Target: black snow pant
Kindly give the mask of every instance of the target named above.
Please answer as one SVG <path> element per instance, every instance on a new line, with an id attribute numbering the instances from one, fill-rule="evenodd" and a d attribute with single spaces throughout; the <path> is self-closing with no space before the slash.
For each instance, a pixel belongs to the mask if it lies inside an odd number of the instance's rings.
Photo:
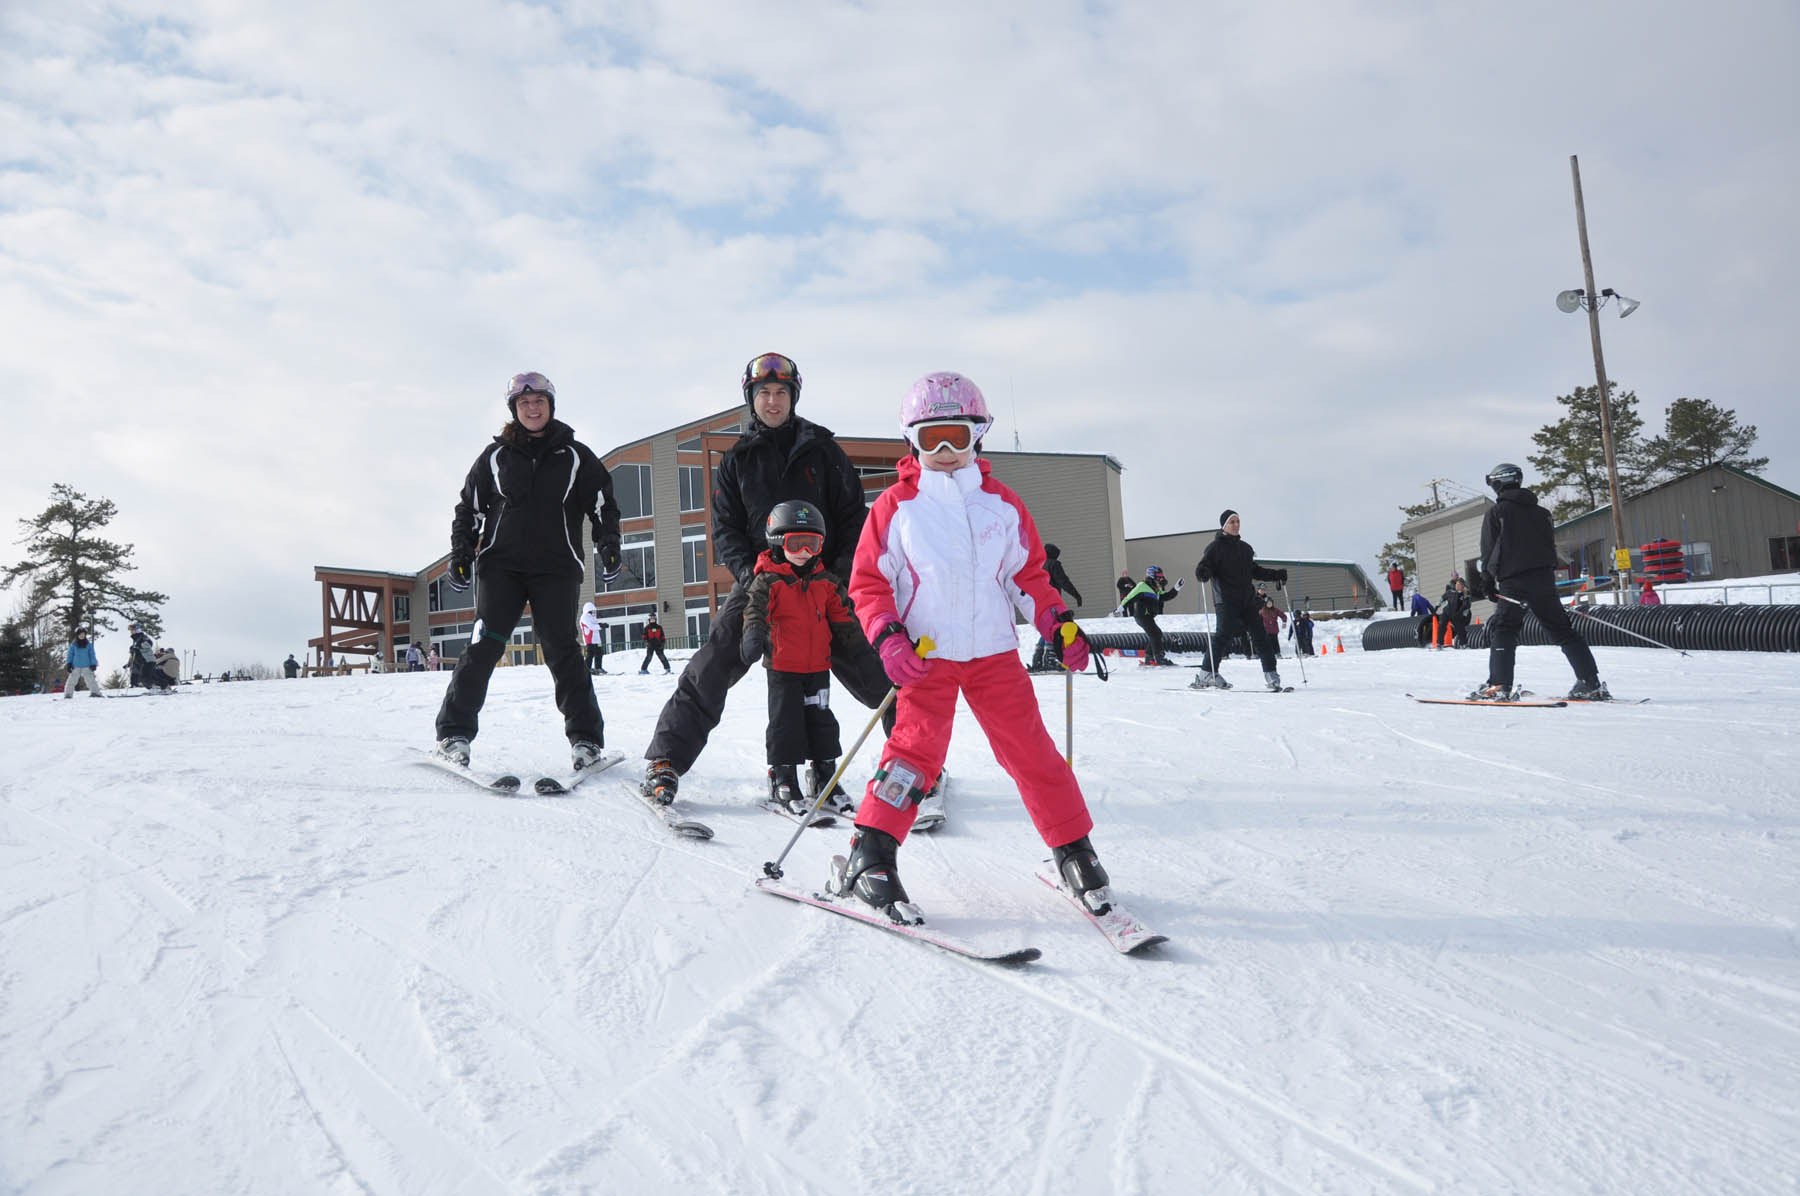
<path id="1" fill-rule="evenodd" d="M 712 622 L 708 641 L 688 660 L 674 693 L 663 708 L 645 756 L 646 760 L 668 760 L 677 773 L 687 773 L 703 749 L 712 729 L 720 722 L 728 690 L 745 676 L 749 668 L 739 657 L 739 643 L 748 590 L 740 583 L 735 585 Z M 855 700 L 872 709 L 880 705 L 891 686 L 877 653 L 869 646 L 857 627 L 853 636 L 833 640 L 831 671 Z M 890 704 L 883 718 L 884 730 L 891 731 L 897 703 Z"/>
<path id="2" fill-rule="evenodd" d="M 586 645 L 585 649 L 586 661 L 586 666 L 590 674 L 599 673 L 604 673 L 603 660 L 605 649 L 603 644 L 597 641 Z"/>
<path id="3" fill-rule="evenodd" d="M 1298 656 L 1314 656 L 1312 632 L 1309 628 L 1305 630 L 1297 630 L 1294 635 Z"/>
<path id="4" fill-rule="evenodd" d="M 1239 636 L 1248 635 L 1255 654 L 1259 659 L 1265 672 L 1277 671 L 1275 647 L 1258 613 L 1253 611 L 1247 613 L 1228 603 L 1221 603 L 1217 610 L 1217 626 L 1213 638 L 1220 648 L 1222 656 Z M 1204 668 L 1217 673 L 1218 662 L 1214 661 L 1212 650 L 1205 651 Z"/>
<path id="5" fill-rule="evenodd" d="M 1391 593 L 1393 610 L 1401 610 L 1404 590 L 1393 590 Z"/>
<path id="6" fill-rule="evenodd" d="M 1163 646 L 1163 635 L 1156 622 L 1155 617 L 1147 612 L 1139 612 L 1132 617 L 1146 634 L 1149 641 L 1148 658 L 1162 664 L 1170 664 Z"/>
<path id="7" fill-rule="evenodd" d="M 783 672 L 771 668 L 767 670 L 769 719 L 766 734 L 767 762 L 772 765 L 798 765 L 806 762 L 835 760 L 841 753 L 839 725 L 829 706 L 829 672 L 807 673 Z"/>
<path id="8" fill-rule="evenodd" d="M 1597 665 L 1587 643 L 1573 627 L 1555 586 L 1554 568 L 1544 567 L 1507 578 L 1499 583 L 1500 599 L 1488 625 L 1490 640 L 1489 684 L 1511 688 L 1514 680 L 1515 651 L 1527 610 L 1536 615 L 1555 645 L 1560 647 L 1579 681 L 1598 681 Z"/>
<path id="9" fill-rule="evenodd" d="M 566 736 L 571 743 L 583 740 L 604 746 L 603 719 L 582 656 L 577 627 L 582 577 L 531 575 L 486 568 L 477 563 L 474 637 L 454 668 L 435 722 L 438 739 L 454 736 L 474 740 L 492 674 L 528 601 L 533 612 L 533 627 L 543 659 L 552 674 L 556 704 L 563 717 Z"/>
<path id="10" fill-rule="evenodd" d="M 640 672 L 647 670 L 653 656 L 661 661 L 665 672 L 670 671 L 670 666 L 664 651 L 664 645 L 660 642 L 655 643 L 647 643 L 644 657 L 640 667 Z"/>

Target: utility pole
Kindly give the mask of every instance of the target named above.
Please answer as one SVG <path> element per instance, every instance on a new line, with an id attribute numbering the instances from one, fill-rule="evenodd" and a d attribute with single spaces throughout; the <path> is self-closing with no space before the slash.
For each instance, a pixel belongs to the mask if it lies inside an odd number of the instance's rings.
<path id="1" fill-rule="evenodd" d="M 1614 550 L 1614 578 L 1616 587 L 1622 594 L 1628 586 L 1629 550 L 1625 537 L 1621 501 L 1610 414 L 1610 394 L 1604 362 L 1599 323 L 1599 312 L 1602 301 L 1595 284 L 1585 217 L 1585 211 L 1577 155 L 1570 156 L 1579 239 L 1583 266 L 1591 340 L 1600 402 L 1602 439 L 1608 475 Z"/>

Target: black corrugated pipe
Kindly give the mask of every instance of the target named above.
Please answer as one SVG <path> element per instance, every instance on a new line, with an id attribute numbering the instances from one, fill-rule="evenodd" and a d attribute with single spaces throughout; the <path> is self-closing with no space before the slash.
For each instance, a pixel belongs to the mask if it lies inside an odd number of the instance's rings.
<path id="1" fill-rule="evenodd" d="M 1677 650 L 1800 652 L 1800 606 L 1726 606 L 1670 604 L 1652 607 L 1591 606 L 1580 608 L 1592 617 L 1571 616 L 1576 628 L 1592 646 L 1651 647 L 1625 632 L 1632 632 Z M 1538 646 L 1549 645 L 1550 639 L 1534 615 L 1527 613 L 1519 643 Z M 1470 627 L 1469 646 L 1488 648 L 1488 625 Z M 1410 639 L 1397 630 L 1393 635 L 1401 642 L 1383 643 L 1384 647 L 1412 646 L 1418 642 L 1416 630 Z M 1364 634 L 1364 650 L 1373 650 L 1370 639 L 1377 629 L 1401 620 L 1374 622 Z"/>
<path id="2" fill-rule="evenodd" d="M 1372 619 L 1363 630 L 1361 645 L 1364 651 L 1376 651 L 1399 648 L 1424 646 L 1422 625 L 1428 621 L 1419 616 L 1410 616 L 1400 619 Z"/>

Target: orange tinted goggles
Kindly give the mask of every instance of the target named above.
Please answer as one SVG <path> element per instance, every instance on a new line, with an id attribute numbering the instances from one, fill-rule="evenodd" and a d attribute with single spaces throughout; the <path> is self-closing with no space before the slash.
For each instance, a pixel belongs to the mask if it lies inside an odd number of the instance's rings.
<path id="1" fill-rule="evenodd" d="M 816 554 L 823 550 L 824 534 L 816 532 L 793 531 L 785 533 L 782 538 L 782 545 L 785 552 L 800 551 Z"/>
<path id="2" fill-rule="evenodd" d="M 966 421 L 951 420 L 926 422 L 914 425 L 913 430 L 916 445 L 922 453 L 934 452 L 945 446 L 958 453 L 970 449 L 974 439 L 974 426 Z"/>

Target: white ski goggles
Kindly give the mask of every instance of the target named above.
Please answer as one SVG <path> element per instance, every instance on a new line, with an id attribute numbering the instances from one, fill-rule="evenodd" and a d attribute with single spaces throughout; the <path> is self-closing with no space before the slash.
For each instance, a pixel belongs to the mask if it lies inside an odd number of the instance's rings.
<path id="1" fill-rule="evenodd" d="M 963 419 L 927 421 L 915 424 L 909 428 L 913 442 L 922 454 L 930 454 L 947 448 L 956 454 L 972 449 L 976 436 L 976 425 Z"/>

